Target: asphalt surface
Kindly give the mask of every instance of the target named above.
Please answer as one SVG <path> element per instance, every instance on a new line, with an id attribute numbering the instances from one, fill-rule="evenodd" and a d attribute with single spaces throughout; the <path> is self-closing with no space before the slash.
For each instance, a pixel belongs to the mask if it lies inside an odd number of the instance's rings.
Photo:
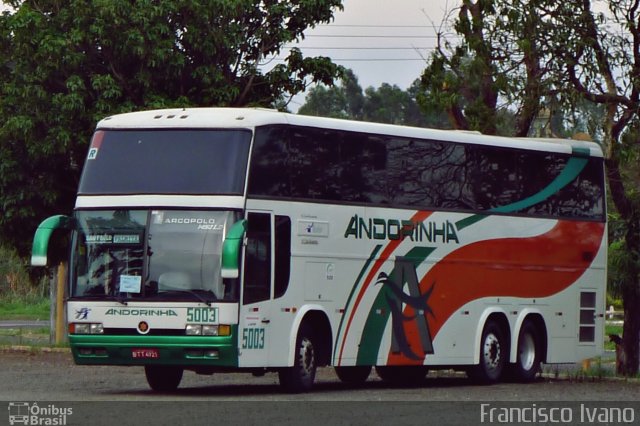
<path id="1" fill-rule="evenodd" d="M 46 413 L 67 411 L 64 425 L 209 425 L 213 424 L 242 425 L 407 425 L 457 425 L 489 423 L 506 423 L 495 417 L 492 422 L 488 416 L 493 408 L 496 416 L 507 407 L 547 413 L 564 414 L 569 421 L 562 424 L 640 424 L 640 381 L 582 376 L 575 371 L 555 377 L 549 373 L 532 383 L 501 383 L 490 386 L 480 386 L 472 383 L 463 374 L 448 372 L 431 372 L 423 385 L 406 387 L 390 386 L 373 373 L 364 385 L 349 386 L 339 381 L 331 368 L 320 368 L 313 392 L 302 394 L 287 394 L 278 386 L 277 374 L 269 373 L 262 377 L 254 377 L 247 373 L 217 374 L 202 377 L 187 371 L 180 387 L 175 392 L 155 393 L 148 388 L 142 367 L 76 366 L 67 350 L 41 351 L 14 349 L 0 350 L 0 425 L 7 424 L 8 414 L 18 410 L 17 404 L 28 404 L 32 409 L 36 405 L 46 412 L 39 418 L 52 420 L 61 416 Z M 601 416 L 585 422 L 585 413 L 607 413 L 610 407 L 633 417 L 633 422 L 617 422 Z M 537 419 L 526 424 L 545 424 Z"/>

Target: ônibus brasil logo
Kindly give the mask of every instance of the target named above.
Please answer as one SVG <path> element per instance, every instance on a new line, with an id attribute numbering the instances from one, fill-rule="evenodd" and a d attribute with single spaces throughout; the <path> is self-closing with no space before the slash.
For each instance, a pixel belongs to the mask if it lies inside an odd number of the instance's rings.
<path id="1" fill-rule="evenodd" d="M 9 425 L 14 425 L 18 424 L 27 425 L 38 425 L 63 426 L 67 424 L 68 417 L 74 413 L 72 407 L 61 407 L 54 404 L 48 404 L 41 406 L 35 402 L 31 403 L 27 402 L 10 402 L 8 406 Z"/>

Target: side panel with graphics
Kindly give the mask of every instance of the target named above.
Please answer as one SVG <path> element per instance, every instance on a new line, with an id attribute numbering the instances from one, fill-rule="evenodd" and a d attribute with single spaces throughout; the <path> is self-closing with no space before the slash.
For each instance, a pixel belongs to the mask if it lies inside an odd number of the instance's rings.
<path id="1" fill-rule="evenodd" d="M 528 309 L 542 314 L 547 328 L 549 347 L 548 362 L 556 362 L 576 359 L 579 288 L 595 288 L 604 295 L 605 223 L 568 221 L 490 215 L 482 216 L 459 213 L 397 210 L 296 203 L 278 203 L 253 200 L 253 206 L 272 206 L 275 214 L 289 214 L 292 223 L 291 276 L 287 293 L 273 300 L 271 320 L 279 330 L 270 349 L 269 363 L 273 366 L 287 365 L 296 333 L 294 321 L 299 321 L 297 313 L 311 305 L 320 306 L 329 318 L 332 336 L 331 358 L 333 365 L 432 365 L 473 364 L 477 357 L 476 335 L 482 330 L 481 320 L 491 312 L 504 312 L 510 324 L 512 339 L 516 339 L 520 315 Z M 558 339 L 570 340 L 572 349 L 557 351 L 552 347 Z M 598 353 L 598 342 L 592 342 L 583 353 Z"/>

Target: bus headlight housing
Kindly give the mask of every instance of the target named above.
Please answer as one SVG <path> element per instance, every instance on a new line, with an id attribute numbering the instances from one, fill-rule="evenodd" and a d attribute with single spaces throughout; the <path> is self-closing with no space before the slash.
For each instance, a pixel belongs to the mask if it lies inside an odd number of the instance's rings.
<path id="1" fill-rule="evenodd" d="M 185 334 L 189 336 L 229 336 L 231 333 L 231 327 L 228 325 L 211 325 L 191 324 L 187 324 L 185 330 Z"/>

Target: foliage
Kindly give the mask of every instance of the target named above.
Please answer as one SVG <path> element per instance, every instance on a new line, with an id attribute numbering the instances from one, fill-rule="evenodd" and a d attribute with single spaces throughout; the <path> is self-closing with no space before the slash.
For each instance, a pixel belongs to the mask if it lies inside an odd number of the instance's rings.
<path id="1" fill-rule="evenodd" d="M 32 286 L 26 263 L 13 249 L 0 245 L 0 319 L 20 319 L 35 318 L 44 319 L 48 318 L 50 304 L 47 283 L 45 279 L 39 280 L 37 286 Z"/>
<path id="2" fill-rule="evenodd" d="M 428 95 L 420 98 L 420 105 L 425 110 L 445 108 L 452 126 L 458 129 L 477 130 L 487 134 L 512 134 L 526 137 L 538 113 L 545 106 L 553 116 L 556 93 L 548 90 L 550 84 L 549 79 L 555 63 L 547 60 L 550 55 L 544 40 L 532 38 L 533 33 L 544 38 L 547 33 L 545 24 L 535 7 L 536 3 L 526 0 L 506 1 L 481 0 L 463 0 L 452 25 L 460 40 L 454 45 L 447 41 L 443 31 L 439 33 L 437 46 L 421 79 L 421 87 Z"/>
<path id="3" fill-rule="evenodd" d="M 342 8 L 340 0 L 209 0 L 198 2 L 179 0 L 140 1 L 112 0 L 15 0 L 8 2 L 16 12 L 4 12 L 0 17 L 0 141 L 0 237 L 19 248 L 21 255 L 27 252 L 33 231 L 39 221 L 51 214 L 71 210 L 90 133 L 98 120 L 112 114 L 137 109 L 183 106 L 282 106 L 283 96 L 297 94 L 314 81 L 330 85 L 341 69 L 326 58 L 303 57 L 299 49 L 291 49 L 285 61 L 267 70 L 261 65 L 281 51 L 284 45 L 303 38 L 305 29 L 332 20 L 334 10 Z"/>
<path id="4" fill-rule="evenodd" d="M 307 95 L 305 103 L 299 110 L 300 114 L 376 122 L 424 127 L 447 127 L 446 118 L 441 110 L 431 112 L 425 115 L 420 109 L 417 102 L 417 97 L 420 93 L 417 81 L 406 91 L 395 85 L 384 83 L 378 88 L 368 87 L 363 91 L 356 77 L 351 70 L 346 70 L 341 79 L 339 84 L 329 87 L 320 85 L 311 89 Z"/>
<path id="5" fill-rule="evenodd" d="M 16 251 L 0 244 L 0 297 L 8 297 L 8 296 L 20 298 L 35 295 L 34 290 L 29 284 L 30 280 L 27 270 L 27 266 L 24 261 L 17 255 Z"/>

